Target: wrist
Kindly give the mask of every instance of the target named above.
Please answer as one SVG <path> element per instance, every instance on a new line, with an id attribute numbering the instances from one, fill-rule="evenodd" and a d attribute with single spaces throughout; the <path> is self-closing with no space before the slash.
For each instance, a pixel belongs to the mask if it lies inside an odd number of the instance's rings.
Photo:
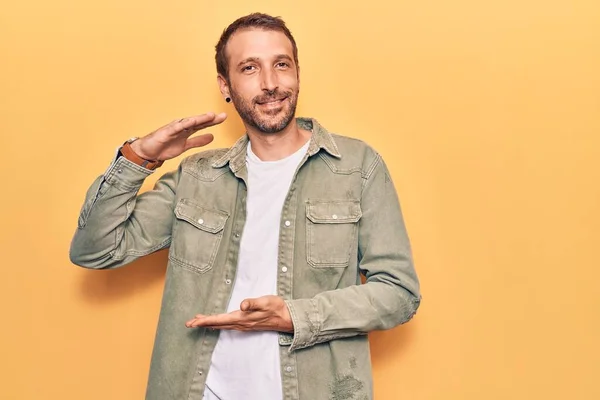
<path id="1" fill-rule="evenodd" d="M 286 303 L 285 302 L 282 308 L 282 316 L 283 324 L 281 332 L 282 331 L 288 333 L 294 333 L 294 326 L 292 318 L 288 307 Z"/>
<path id="2" fill-rule="evenodd" d="M 140 149 L 139 143 L 139 139 L 133 137 L 124 143 L 120 150 L 121 155 L 128 160 L 147 169 L 153 170 L 161 166 L 164 161 L 160 160 L 153 160 L 145 157 Z"/>
<path id="3" fill-rule="evenodd" d="M 138 138 L 137 140 L 130 142 L 131 149 L 133 150 L 135 154 L 141 158 L 148 160 L 151 160 L 151 158 L 144 155 L 142 151 L 140 146 L 141 142 Z"/>

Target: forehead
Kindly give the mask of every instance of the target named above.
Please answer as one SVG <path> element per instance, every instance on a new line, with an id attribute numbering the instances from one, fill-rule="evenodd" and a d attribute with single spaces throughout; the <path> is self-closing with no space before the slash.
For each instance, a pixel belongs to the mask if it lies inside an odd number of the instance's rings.
<path id="1" fill-rule="evenodd" d="M 226 47 L 226 53 L 231 64 L 235 64 L 247 58 L 253 57 L 261 59 L 267 59 L 278 55 L 285 54 L 293 59 L 293 47 L 291 42 L 283 32 L 270 30 L 266 30 L 253 28 L 254 29 L 245 29 L 238 31 L 231 36 Z"/>

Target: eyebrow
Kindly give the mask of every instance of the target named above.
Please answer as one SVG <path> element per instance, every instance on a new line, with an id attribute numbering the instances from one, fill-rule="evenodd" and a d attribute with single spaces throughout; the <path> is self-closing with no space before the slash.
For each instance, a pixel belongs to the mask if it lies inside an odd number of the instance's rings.
<path id="1" fill-rule="evenodd" d="M 261 58 L 255 57 L 249 57 L 245 59 L 244 59 L 238 63 L 238 67 L 240 67 L 245 64 L 249 62 L 259 62 Z M 292 58 L 289 55 L 285 54 L 279 54 L 275 56 L 275 60 L 280 60 L 284 59 L 293 62 Z"/>

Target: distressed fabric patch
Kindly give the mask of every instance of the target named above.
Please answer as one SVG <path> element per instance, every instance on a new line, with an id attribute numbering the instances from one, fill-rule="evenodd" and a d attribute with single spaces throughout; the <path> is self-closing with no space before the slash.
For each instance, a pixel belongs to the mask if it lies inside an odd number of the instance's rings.
<path id="1" fill-rule="evenodd" d="M 331 387 L 331 393 L 330 400 L 349 400 L 358 399 L 356 398 L 362 394 L 358 392 L 360 392 L 364 386 L 363 382 L 362 382 L 351 375 L 344 375 L 336 378 Z M 364 394 L 359 398 L 365 398 Z"/>

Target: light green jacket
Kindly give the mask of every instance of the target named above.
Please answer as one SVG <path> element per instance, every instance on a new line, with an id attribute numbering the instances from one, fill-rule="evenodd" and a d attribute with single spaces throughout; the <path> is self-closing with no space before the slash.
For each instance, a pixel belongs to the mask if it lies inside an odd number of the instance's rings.
<path id="1" fill-rule="evenodd" d="M 318 400 L 373 399 L 368 332 L 391 328 L 411 320 L 420 303 L 421 294 L 397 194 L 385 164 L 379 154 L 362 141 L 329 133 L 313 118 L 297 118 L 298 125 L 313 132 L 309 148 L 295 174 L 282 210 L 279 252 L 277 293 L 286 301 L 294 324 L 294 334 L 279 334 L 283 399 Z M 201 400 L 213 350 L 219 335 L 219 330 L 185 328 L 185 322 L 197 314 L 225 313 L 235 278 L 241 233 L 244 227 L 247 189 L 246 148 L 248 138 L 245 134 L 233 147 L 197 153 L 184 159 L 176 170 L 164 173 L 150 192 L 137 193 L 145 179 L 153 172 L 120 157 L 89 187 L 70 248 L 71 262 L 86 268 L 101 269 L 121 267 L 143 256 L 164 248 L 170 248 L 163 297 L 146 394 L 148 400 L 188 399 Z M 361 284 L 361 272 L 367 283 Z"/>

